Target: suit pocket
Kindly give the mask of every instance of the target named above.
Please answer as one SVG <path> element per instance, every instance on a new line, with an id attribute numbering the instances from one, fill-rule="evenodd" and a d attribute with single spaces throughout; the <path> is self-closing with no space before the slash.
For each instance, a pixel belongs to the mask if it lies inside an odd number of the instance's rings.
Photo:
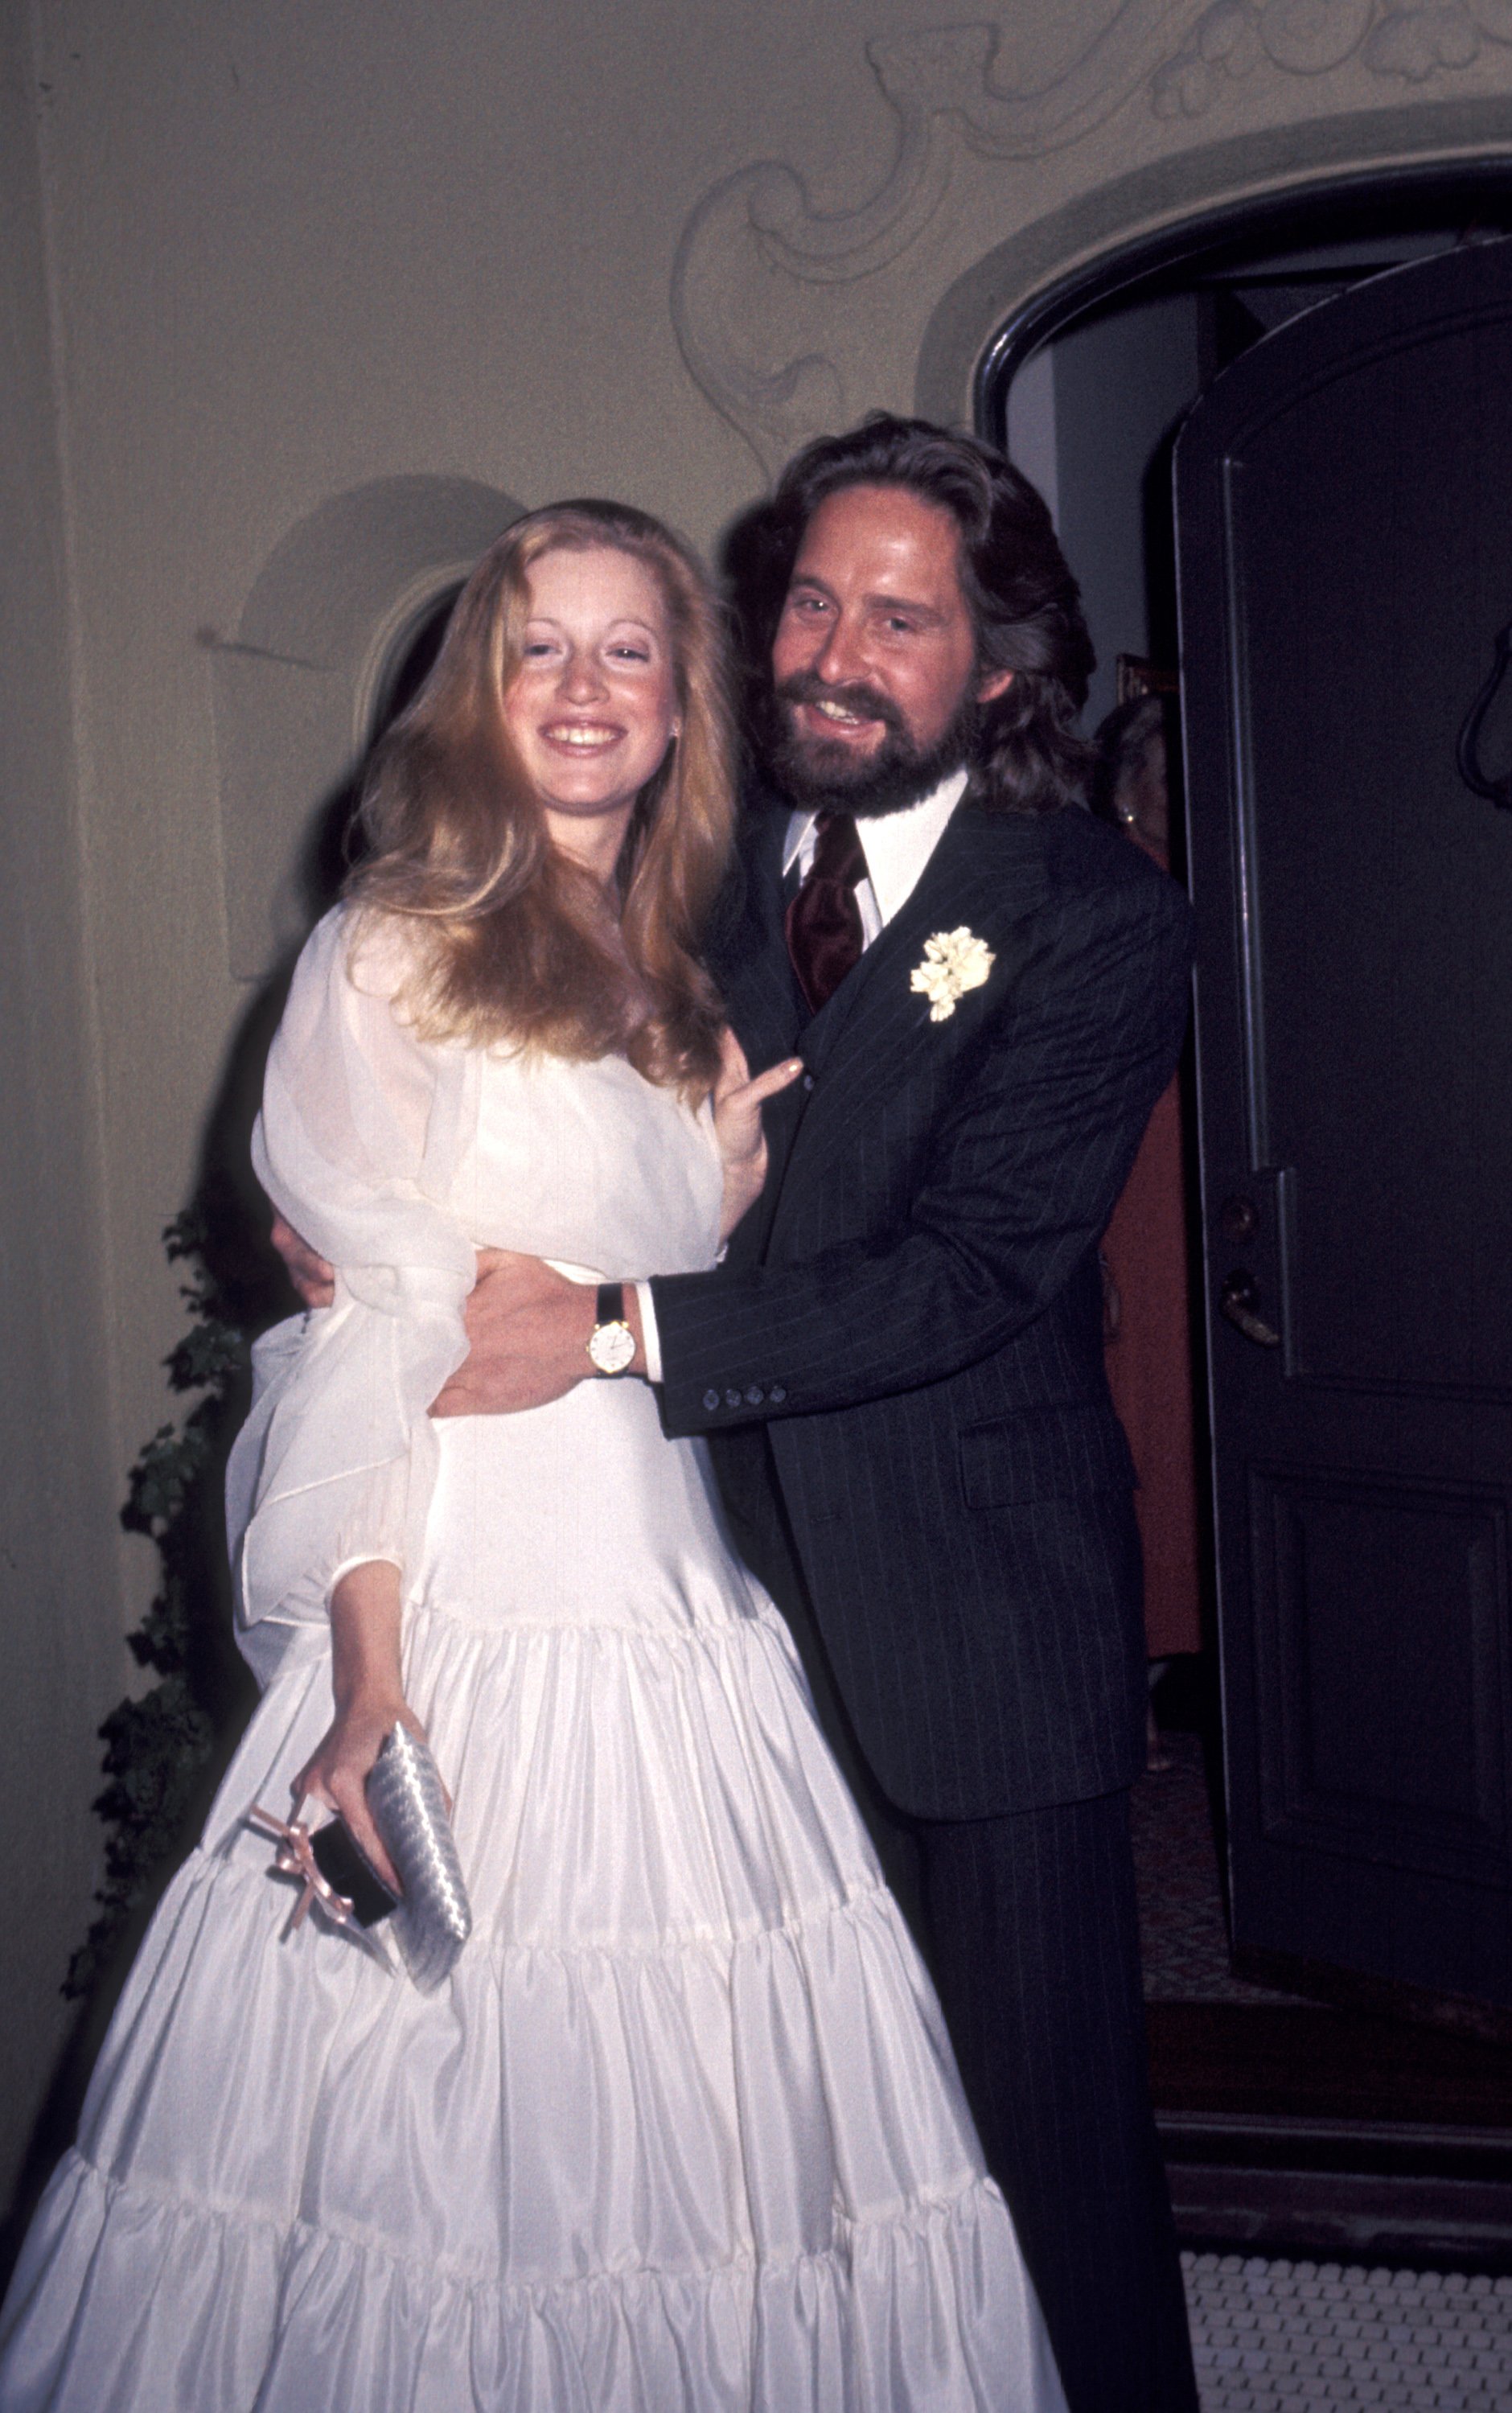
<path id="1" fill-rule="evenodd" d="M 962 1491 L 968 1507 L 984 1509 L 1018 1507 L 1037 1502 L 1134 1488 L 1136 1480 L 1124 1431 L 1110 1412 L 1093 1404 L 1072 1403 L 1031 1409 L 964 1429 L 957 1439 Z"/>

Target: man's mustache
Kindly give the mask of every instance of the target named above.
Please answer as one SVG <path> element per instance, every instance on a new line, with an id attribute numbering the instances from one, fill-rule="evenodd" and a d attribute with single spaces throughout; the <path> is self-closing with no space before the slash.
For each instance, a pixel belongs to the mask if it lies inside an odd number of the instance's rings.
<path id="1" fill-rule="evenodd" d="M 838 703 L 859 718 L 880 722 L 893 734 L 906 739 L 909 733 L 901 714 L 887 696 L 863 683 L 838 685 L 823 681 L 815 671 L 793 673 L 775 689 L 778 700 L 784 703 L 802 704 Z"/>

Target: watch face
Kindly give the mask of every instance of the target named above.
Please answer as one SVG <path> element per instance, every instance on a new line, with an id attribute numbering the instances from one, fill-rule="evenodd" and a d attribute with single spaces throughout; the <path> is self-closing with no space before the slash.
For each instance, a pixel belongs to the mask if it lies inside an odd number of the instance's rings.
<path id="1" fill-rule="evenodd" d="M 587 1352 L 594 1366 L 603 1374 L 616 1374 L 625 1371 L 633 1361 L 636 1346 L 634 1336 L 628 1325 L 621 1322 L 611 1322 L 595 1327 L 587 1343 Z"/>

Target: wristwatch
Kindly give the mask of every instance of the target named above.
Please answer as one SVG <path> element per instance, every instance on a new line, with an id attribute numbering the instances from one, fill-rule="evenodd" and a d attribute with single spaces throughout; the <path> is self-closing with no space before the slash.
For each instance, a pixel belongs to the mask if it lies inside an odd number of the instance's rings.
<path id="1" fill-rule="evenodd" d="M 597 1373 L 605 1376 L 618 1376 L 630 1369 L 636 1353 L 636 1338 L 625 1318 L 623 1285 L 615 1281 L 598 1285 L 595 1324 L 586 1343 L 586 1352 Z"/>

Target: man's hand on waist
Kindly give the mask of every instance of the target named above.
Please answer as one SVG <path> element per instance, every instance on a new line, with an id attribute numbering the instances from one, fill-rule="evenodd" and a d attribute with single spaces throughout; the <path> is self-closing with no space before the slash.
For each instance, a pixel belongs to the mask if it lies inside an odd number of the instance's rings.
<path id="1" fill-rule="evenodd" d="M 275 1210 L 270 1233 L 271 1244 L 282 1261 L 289 1280 L 306 1310 L 322 1310 L 333 1304 L 334 1293 L 334 1269 Z"/>
<path id="2" fill-rule="evenodd" d="M 478 1252 L 478 1279 L 463 1310 L 470 1352 L 431 1407 L 433 1416 L 515 1414 L 561 1398 L 579 1382 L 596 1375 L 586 1349 L 595 1322 L 596 1295 L 593 1286 L 568 1280 L 541 1259 L 508 1251 L 487 1250 Z M 270 1238 L 306 1310 L 323 1310 L 334 1300 L 334 1269 L 282 1217 L 275 1214 Z M 639 1298 L 633 1285 L 625 1286 L 623 1316 L 635 1340 L 635 1355 L 624 1372 L 645 1375 L 647 1368 Z"/>
<path id="3" fill-rule="evenodd" d="M 511 1414 L 537 1407 L 561 1397 L 585 1379 L 625 1379 L 597 1377 L 586 1346 L 595 1323 L 596 1295 L 593 1286 L 569 1280 L 540 1259 L 507 1251 L 484 1251 L 479 1253 L 479 1278 L 463 1310 L 470 1353 L 433 1403 L 431 1414 L 439 1416 Z M 633 1287 L 626 1285 L 623 1314 L 636 1342 L 636 1354 L 626 1373 L 646 1372 L 638 1301 Z"/>

